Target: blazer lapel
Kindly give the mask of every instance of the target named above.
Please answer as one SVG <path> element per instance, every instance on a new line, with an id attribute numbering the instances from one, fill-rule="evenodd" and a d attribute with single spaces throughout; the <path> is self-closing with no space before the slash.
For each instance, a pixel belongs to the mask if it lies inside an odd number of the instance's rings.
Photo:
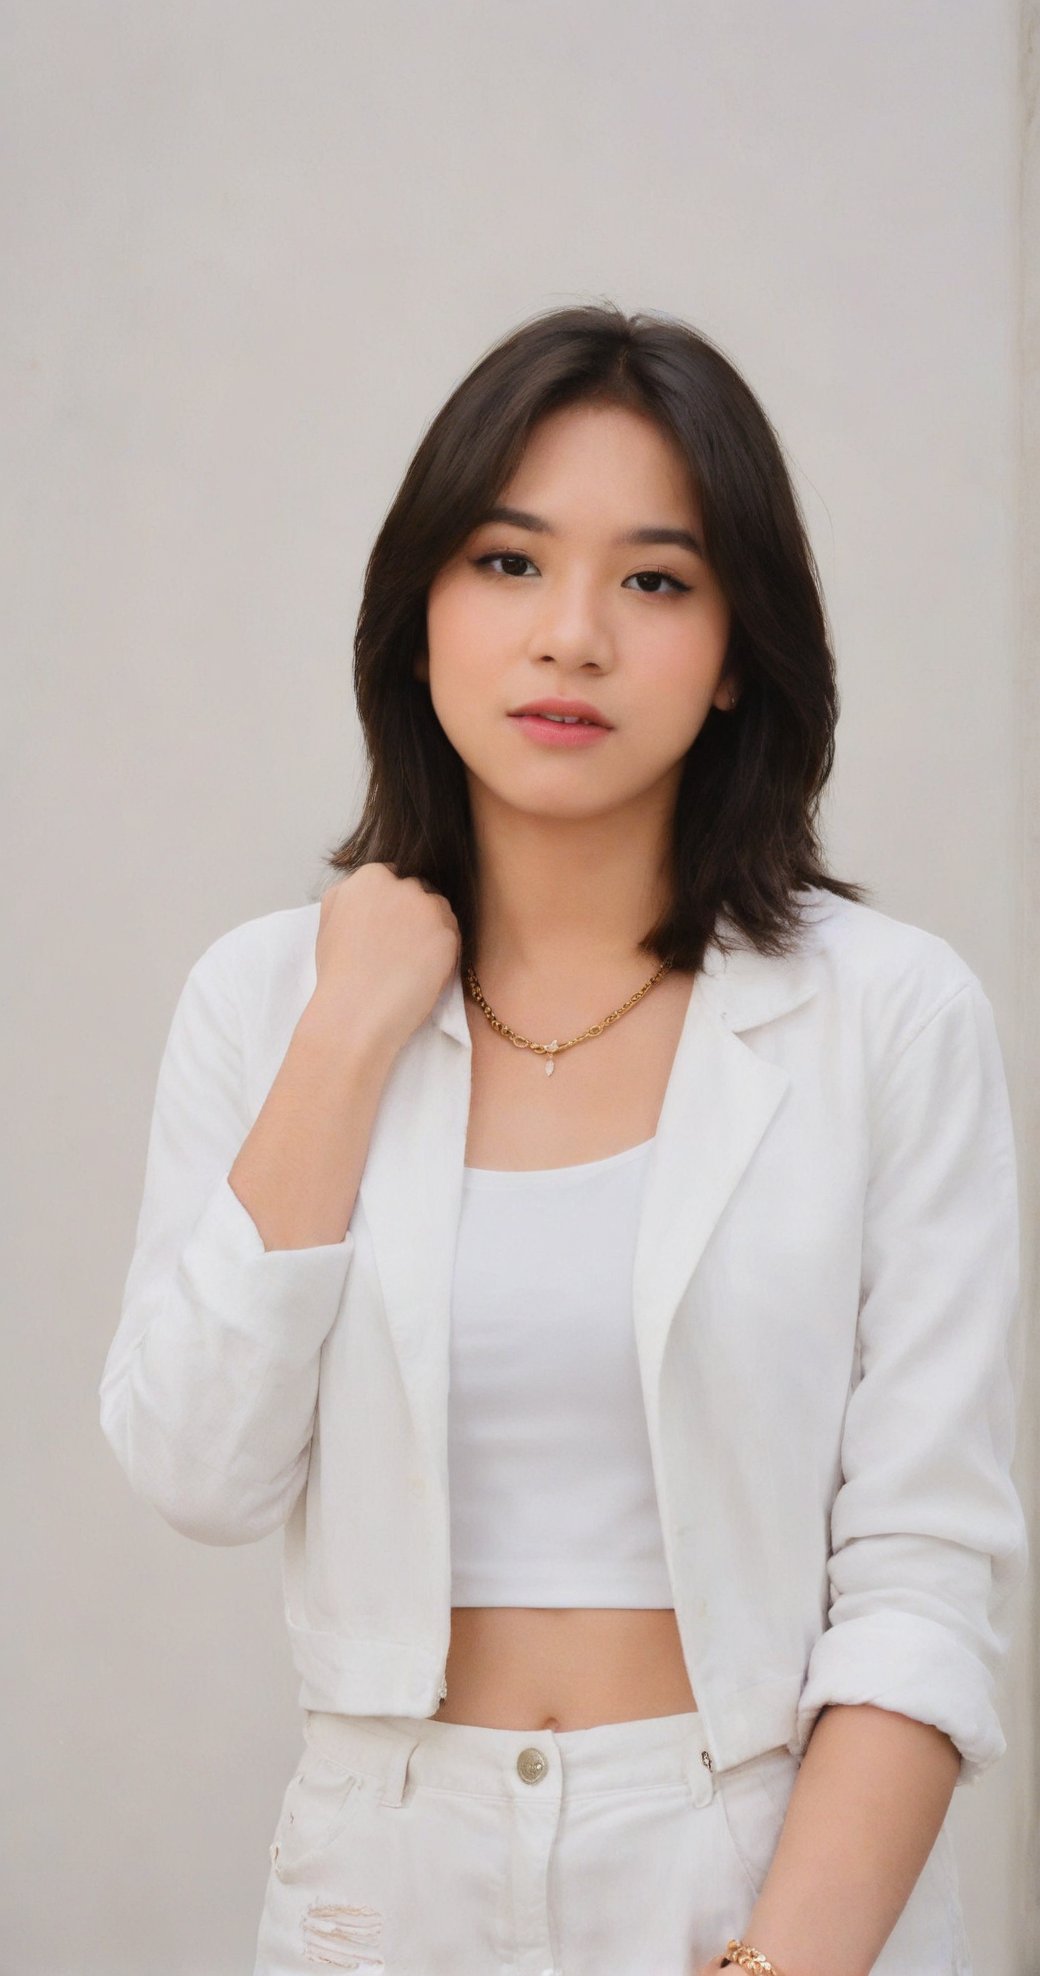
<path id="1" fill-rule="evenodd" d="M 699 974 L 692 990 L 645 1175 L 633 1268 L 633 1319 L 649 1426 L 656 1443 L 659 1381 L 671 1324 L 713 1231 L 780 1106 L 790 1074 L 778 1064 L 755 1053 L 738 1032 L 794 1006 L 813 992 L 813 985 L 802 977 L 796 985 L 775 962 L 772 981 L 752 966 L 730 970 L 724 957 L 714 975 Z"/>
<path id="2" fill-rule="evenodd" d="M 713 940 L 692 990 L 644 1180 L 633 1269 L 633 1317 L 649 1430 L 658 1449 L 658 1391 L 670 1325 L 714 1229 L 784 1098 L 790 1073 L 745 1042 L 742 1034 L 792 1009 L 816 992 L 819 977 L 811 944 L 786 959 L 764 956 L 729 929 L 738 944 L 727 954 Z M 456 970 L 431 1012 L 394 1061 L 377 1115 L 358 1195 L 371 1238 L 388 1321 L 419 1437 L 446 1478 L 445 1420 L 448 1382 L 451 1295 L 469 1112 L 472 1051 L 460 974 Z"/>
<path id="3" fill-rule="evenodd" d="M 376 1116 L 358 1197 L 371 1240 L 388 1323 L 419 1441 L 446 1483 L 446 1407 L 448 1386 L 451 1294 L 456 1242 L 462 1206 L 463 1172 L 470 1100 L 472 1046 L 465 1014 L 461 976 L 456 969 L 426 1021 L 414 1032 L 393 1063 Z"/>

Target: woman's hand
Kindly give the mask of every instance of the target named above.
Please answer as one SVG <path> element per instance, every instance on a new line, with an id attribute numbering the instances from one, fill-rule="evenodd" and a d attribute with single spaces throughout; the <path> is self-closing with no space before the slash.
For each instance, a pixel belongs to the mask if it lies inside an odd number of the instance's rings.
<path id="1" fill-rule="evenodd" d="M 316 986 L 312 1000 L 329 1012 L 334 1029 L 375 1028 L 393 1047 L 400 1048 L 428 1015 L 458 963 L 461 939 L 459 925 L 447 900 L 413 876 L 400 879 L 388 863 L 373 862 L 361 865 L 329 886 L 322 896 L 315 947 Z"/>

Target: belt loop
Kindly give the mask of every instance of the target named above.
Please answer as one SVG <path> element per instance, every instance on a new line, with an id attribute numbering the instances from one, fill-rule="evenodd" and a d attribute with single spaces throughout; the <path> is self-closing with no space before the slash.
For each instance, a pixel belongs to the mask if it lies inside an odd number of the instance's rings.
<path id="1" fill-rule="evenodd" d="M 382 1805 L 398 1807 L 402 1804 L 411 1757 L 421 1738 L 406 1731 L 395 1732 L 393 1744 L 387 1756 L 386 1768 L 379 1799 Z"/>
<path id="2" fill-rule="evenodd" d="M 694 1805 L 700 1807 L 711 1803 L 715 1790 L 715 1777 L 709 1751 L 703 1747 L 703 1734 L 698 1726 L 687 1747 L 686 1758 L 687 1780 Z"/>

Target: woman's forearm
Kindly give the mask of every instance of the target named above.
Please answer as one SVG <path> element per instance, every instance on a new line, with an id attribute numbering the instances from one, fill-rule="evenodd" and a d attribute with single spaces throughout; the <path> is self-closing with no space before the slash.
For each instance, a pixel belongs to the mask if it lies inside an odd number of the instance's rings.
<path id="1" fill-rule="evenodd" d="M 789 1976 L 867 1976 L 906 1904 L 944 1821 L 958 1773 L 961 1755 L 949 1737 L 934 1726 L 872 1705 L 833 1705 L 819 1716 L 794 1784 L 774 1858 L 742 1935 Z"/>
<path id="2" fill-rule="evenodd" d="M 286 1250 L 342 1243 L 348 1230 L 382 1093 L 399 1045 L 381 1031 L 375 1018 L 362 1019 L 318 989 L 302 1012 L 268 1094 L 228 1173 L 228 1184 L 252 1218 L 267 1250 Z"/>

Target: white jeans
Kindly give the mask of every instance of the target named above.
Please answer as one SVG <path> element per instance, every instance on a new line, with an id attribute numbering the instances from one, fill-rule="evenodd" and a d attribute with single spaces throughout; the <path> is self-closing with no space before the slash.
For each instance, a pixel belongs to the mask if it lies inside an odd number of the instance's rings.
<path id="1" fill-rule="evenodd" d="M 702 1761 L 701 1717 L 695 1711 L 561 1732 L 486 1728 L 422 1718 L 308 1713 L 302 1762 L 286 1788 L 273 1842 L 253 1976 L 298 1976 L 317 1967 L 396 1976 L 691 1976 L 745 1926 L 773 1856 L 799 1761 L 783 1746 L 716 1774 Z M 972 1976 L 950 1836 L 945 1824 L 874 1970 L 874 1976 Z"/>

